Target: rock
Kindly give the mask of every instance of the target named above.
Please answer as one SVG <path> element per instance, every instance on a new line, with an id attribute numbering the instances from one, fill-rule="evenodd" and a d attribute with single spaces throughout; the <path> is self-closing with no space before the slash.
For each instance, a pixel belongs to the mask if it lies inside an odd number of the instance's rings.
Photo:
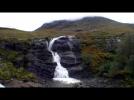
<path id="1" fill-rule="evenodd" d="M 52 48 L 52 51 L 61 52 L 70 51 L 71 50 L 68 43 L 69 39 L 66 37 L 62 37 L 64 38 L 61 38 L 55 41 Z M 62 45 L 61 46 L 61 44 L 62 44 Z"/>
<path id="2" fill-rule="evenodd" d="M 61 38 L 55 41 L 55 43 L 53 45 L 52 50 L 58 52 L 58 53 L 68 51 L 79 52 L 80 50 L 80 44 L 79 40 L 73 37 L 69 38 L 71 37 L 65 37 Z M 61 46 L 61 44 L 62 44 L 62 45 Z"/>
<path id="3" fill-rule="evenodd" d="M 37 87 L 42 87 L 42 84 L 33 82 L 25 82 L 17 80 L 13 80 L 6 82 L 5 85 L 7 88 L 11 88 L 9 87 L 16 88 L 24 88 Z"/>
<path id="4" fill-rule="evenodd" d="M 53 51 L 58 52 L 59 56 L 60 54 L 61 60 L 61 62 L 60 60 L 62 66 L 66 68 L 67 68 L 70 77 L 75 77 L 79 76 L 80 78 L 80 72 L 83 72 L 84 68 L 82 63 L 81 50 L 80 46 L 80 42 L 77 38 L 69 36 L 65 36 L 67 37 L 63 37 L 55 41 L 52 48 Z"/>
<path id="5" fill-rule="evenodd" d="M 45 39 L 33 39 L 35 40 L 27 41 L 20 41 L 16 40 L 8 41 L 2 40 L 4 41 L 0 41 L 0 48 L 7 50 L 10 50 L 19 52 L 22 55 L 18 55 L 12 63 L 17 67 L 23 67 L 29 71 L 33 72 L 40 77 L 45 78 L 53 78 L 53 75 L 55 70 L 56 64 L 54 63 L 53 62 L 51 51 L 50 53 L 47 48 L 48 46 L 47 42 L 49 42 Z"/>
<path id="6" fill-rule="evenodd" d="M 24 53 L 25 54 L 28 49 L 30 49 L 31 46 L 30 46 L 29 42 L 16 40 L 11 40 L 5 41 L 3 40 L 0 44 L 0 48 L 6 49 L 7 50 L 11 50 L 18 51 L 19 53 L 19 51 Z"/>
<path id="7" fill-rule="evenodd" d="M 61 53 L 60 54 L 61 59 L 61 63 L 64 67 L 68 68 L 66 67 L 70 67 L 78 65 L 82 63 L 82 59 L 80 55 L 80 53 L 75 54 L 77 53 L 70 51 L 67 52 Z"/>
<path id="8" fill-rule="evenodd" d="M 53 62 L 52 54 L 51 53 L 48 49 L 48 43 L 49 39 L 45 38 L 43 39 L 35 39 L 27 42 L 15 40 L 11 41 L 0 41 L 0 48 L 4 48 L 3 49 L 16 51 L 22 54 L 22 56 L 18 55 L 13 63 L 14 65 L 18 67 L 22 67 L 22 66 L 29 71 L 33 72 L 34 73 L 38 76 L 44 79 L 50 79 L 54 77 L 55 67 L 56 67 L 56 63 Z M 82 61 L 81 54 L 80 41 L 76 38 L 72 36 L 65 36 L 67 37 L 63 37 L 55 41 L 53 45 L 52 50 L 57 52 L 60 55 L 61 59 L 61 65 L 66 68 L 69 72 L 70 77 L 74 77 L 82 75 L 81 72 L 83 72 L 84 69 L 85 71 Z"/>
<path id="9" fill-rule="evenodd" d="M 56 63 L 53 63 L 53 61 L 51 52 L 49 52 L 47 48 L 48 44 L 47 46 L 47 41 L 44 39 L 40 40 L 33 41 L 31 45 L 32 45 L 26 56 L 28 57 L 26 57 L 28 60 L 28 64 L 29 62 L 28 69 L 28 70 L 33 72 L 37 74 L 39 77 L 44 78 L 53 78 L 56 65 Z"/>

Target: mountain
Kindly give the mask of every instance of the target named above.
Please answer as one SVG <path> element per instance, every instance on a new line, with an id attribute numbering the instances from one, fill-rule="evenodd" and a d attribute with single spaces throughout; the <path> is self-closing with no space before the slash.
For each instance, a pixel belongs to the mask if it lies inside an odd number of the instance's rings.
<path id="1" fill-rule="evenodd" d="M 40 30 L 41 29 L 45 29 L 56 28 L 61 29 L 65 28 L 74 27 L 76 28 L 77 26 L 77 28 L 83 26 L 83 27 L 88 26 L 90 27 L 95 25 L 98 24 L 103 24 L 112 22 L 112 20 L 106 18 L 100 17 L 85 17 L 85 18 L 77 20 L 69 21 L 71 20 L 60 20 L 54 21 L 50 23 L 46 23 L 42 25 L 39 29 Z"/>
<path id="2" fill-rule="evenodd" d="M 113 33 L 114 32 L 134 32 L 134 26 L 133 24 L 121 23 L 107 18 L 101 17 L 87 17 L 77 20 L 69 21 L 71 20 L 60 20 L 54 21 L 50 23 L 46 23 L 44 24 L 35 31 L 50 30 L 57 30 L 62 32 L 66 31 L 67 32 L 88 32 L 101 31 Z"/>
<path id="3" fill-rule="evenodd" d="M 122 23 L 106 18 L 102 17 L 83 17 L 85 18 L 74 20 L 58 20 L 48 23 L 43 24 L 43 25 L 34 31 L 30 32 L 19 30 L 15 29 L 7 28 L 0 27 L 0 39 L 6 38 L 10 38 L 25 39 L 49 37 L 57 36 L 62 35 L 75 35 L 81 38 L 81 39 L 85 39 L 91 37 L 89 36 L 94 36 L 111 35 L 119 35 L 123 33 L 134 33 L 134 24 Z"/>

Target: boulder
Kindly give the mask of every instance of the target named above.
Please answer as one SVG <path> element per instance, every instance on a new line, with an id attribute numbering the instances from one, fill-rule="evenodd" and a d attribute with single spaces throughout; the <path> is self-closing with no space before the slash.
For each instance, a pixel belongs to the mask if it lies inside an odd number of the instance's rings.
<path id="1" fill-rule="evenodd" d="M 78 39 L 69 37 L 63 37 L 55 41 L 53 45 L 52 50 L 60 53 L 61 52 L 71 51 L 76 52 L 80 52 L 80 41 Z"/>
<path id="2" fill-rule="evenodd" d="M 69 52 L 60 53 L 61 60 L 61 64 L 65 67 L 72 67 L 78 65 L 82 63 L 82 59 L 79 53 L 75 53 L 71 51 L 67 51 Z"/>

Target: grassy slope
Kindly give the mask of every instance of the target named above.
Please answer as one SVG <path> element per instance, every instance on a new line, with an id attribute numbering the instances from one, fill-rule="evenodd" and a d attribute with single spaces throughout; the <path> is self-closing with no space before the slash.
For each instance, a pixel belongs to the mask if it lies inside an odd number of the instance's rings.
<path id="1" fill-rule="evenodd" d="M 122 33 L 126 33 L 130 32 L 133 33 L 134 31 L 134 25 L 132 24 L 125 24 L 121 23 L 108 19 L 100 17 L 90 18 L 86 18 L 79 20 L 71 22 L 71 24 L 69 24 L 65 22 L 65 24 L 61 24 L 61 23 L 55 25 L 57 26 L 47 28 L 41 27 L 37 30 L 32 32 L 28 32 L 14 29 L 4 28 L 0 28 L 0 39 L 14 38 L 21 39 L 26 40 L 24 39 L 38 38 L 42 38 L 48 36 L 53 37 L 51 36 L 67 35 L 72 34 L 77 36 L 81 38 L 79 39 L 85 40 L 85 39 L 89 40 L 91 36 L 100 37 L 106 35 L 120 35 Z M 50 24 L 52 24 L 51 22 Z"/>
<path id="2" fill-rule="evenodd" d="M 30 38 L 31 35 L 27 32 L 14 29 L 6 28 L 0 28 L 0 39 L 6 39 L 11 38 L 24 39 Z"/>

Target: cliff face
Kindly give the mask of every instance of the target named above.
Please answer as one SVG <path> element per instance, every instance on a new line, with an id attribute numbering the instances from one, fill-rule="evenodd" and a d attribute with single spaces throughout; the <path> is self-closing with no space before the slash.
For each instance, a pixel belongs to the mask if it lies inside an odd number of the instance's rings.
<path id="1" fill-rule="evenodd" d="M 61 58 L 61 65 L 66 68 L 69 72 L 69 76 L 72 77 L 77 77 L 84 69 L 84 65 L 83 65 L 81 56 L 80 41 L 76 38 L 75 37 L 73 38 L 64 37 L 55 41 L 53 45 L 52 50 L 58 53 Z M 28 61 L 32 64 L 30 64 L 28 69 L 35 72 L 36 73 L 40 76 L 44 78 L 53 78 L 56 65 L 57 64 L 53 62 L 53 60 L 51 52 L 48 51 L 48 41 L 45 39 L 41 39 L 43 40 L 39 40 L 32 42 L 32 45 L 30 50 L 29 50 L 27 55 Z"/>
<path id="2" fill-rule="evenodd" d="M 55 41 L 55 43 L 53 45 L 52 50 L 56 52 L 58 52 L 59 56 L 60 54 L 61 60 L 61 65 L 65 67 L 69 72 L 70 77 L 74 77 L 78 75 L 78 73 L 82 71 L 84 68 L 84 66 L 82 64 L 81 49 L 80 46 L 80 42 L 77 38 L 73 37 L 69 38 L 70 37 L 64 37 L 62 38 L 61 38 Z"/>
<path id="3" fill-rule="evenodd" d="M 12 61 L 15 66 L 18 67 L 23 67 L 29 71 L 36 73 L 39 77 L 44 78 L 44 79 L 49 78 L 49 79 L 54 77 L 54 73 L 56 65 L 55 61 L 54 63 L 53 60 L 52 55 L 50 51 L 48 51 L 48 39 L 36 39 L 38 40 L 33 40 L 29 42 L 18 42 L 2 41 L 0 45 L 0 48 L 5 50 L 9 50 L 18 52 L 22 55 L 20 57 L 19 53 L 16 58 Z M 80 41 L 76 38 L 75 37 L 70 39 L 71 38 L 66 37 L 64 38 L 60 38 L 60 39 L 55 41 L 52 48 L 54 52 L 55 51 L 58 52 L 61 58 L 61 62 L 62 66 L 64 66 L 69 72 L 70 77 L 76 77 L 84 70 L 84 66 L 82 62 L 81 54 Z"/>

